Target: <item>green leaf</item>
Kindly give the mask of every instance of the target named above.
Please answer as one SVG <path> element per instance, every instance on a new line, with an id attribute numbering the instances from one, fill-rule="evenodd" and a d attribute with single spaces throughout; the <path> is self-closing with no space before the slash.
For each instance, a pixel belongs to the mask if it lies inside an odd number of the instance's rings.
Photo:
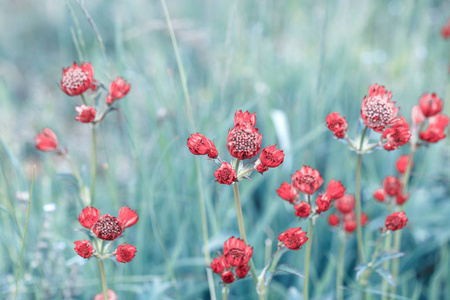
<path id="1" fill-rule="evenodd" d="M 373 268 L 377 268 L 379 266 L 384 262 L 388 260 L 398 258 L 404 255 L 404 253 L 402 252 L 397 252 L 388 254 L 387 252 L 383 252 L 378 259 L 374 262 L 373 267 Z"/>
<path id="2" fill-rule="evenodd" d="M 301 278 L 304 278 L 304 275 L 297 269 L 289 265 L 285 264 L 282 264 L 278 266 L 274 273 L 283 272 L 295 275 Z"/>
<path id="3" fill-rule="evenodd" d="M 364 265 L 361 265 L 357 266 L 355 270 L 356 270 L 356 281 L 357 279 L 357 282 L 363 273 L 368 267 L 365 263 Z"/>
<path id="4" fill-rule="evenodd" d="M 395 282 L 391 273 L 385 269 L 383 268 L 378 268 L 374 270 L 382 277 L 392 286 L 396 286 Z"/>

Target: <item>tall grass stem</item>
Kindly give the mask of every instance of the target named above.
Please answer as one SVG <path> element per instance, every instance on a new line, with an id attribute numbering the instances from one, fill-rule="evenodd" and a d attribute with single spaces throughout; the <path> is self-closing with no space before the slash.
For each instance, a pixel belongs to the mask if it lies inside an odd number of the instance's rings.
<path id="1" fill-rule="evenodd" d="M 363 147 L 364 138 L 366 134 L 368 128 L 369 127 L 365 126 L 360 138 L 359 151 L 357 155 L 356 176 L 356 183 L 355 196 L 356 208 L 357 230 L 357 239 L 358 257 L 360 263 L 364 262 L 364 254 L 363 239 L 361 219 L 361 177 L 362 159 L 362 155 L 361 151 Z"/>
<path id="2" fill-rule="evenodd" d="M 304 280 L 303 300 L 308 300 L 309 298 L 309 276 L 310 266 L 311 254 L 312 244 L 313 240 L 314 226 L 313 222 L 311 218 L 309 218 L 308 235 L 308 239 L 306 247 L 305 257 L 304 272 L 305 279 Z"/>

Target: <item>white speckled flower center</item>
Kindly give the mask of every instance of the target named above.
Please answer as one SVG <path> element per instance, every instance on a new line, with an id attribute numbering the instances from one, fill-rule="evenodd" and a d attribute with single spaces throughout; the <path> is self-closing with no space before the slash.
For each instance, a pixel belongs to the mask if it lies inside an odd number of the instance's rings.
<path id="1" fill-rule="evenodd" d="M 372 127 L 370 128 L 381 126 L 387 126 L 390 121 L 395 117 L 393 108 L 392 104 L 388 103 L 386 97 L 376 96 L 368 99 L 365 106 L 362 110 L 364 115 L 367 116 L 367 126 Z"/>
<path id="2" fill-rule="evenodd" d="M 84 84 L 84 81 L 88 79 L 88 77 L 86 73 L 80 68 L 71 68 L 64 72 L 62 79 L 62 85 L 67 89 L 75 89 Z"/>

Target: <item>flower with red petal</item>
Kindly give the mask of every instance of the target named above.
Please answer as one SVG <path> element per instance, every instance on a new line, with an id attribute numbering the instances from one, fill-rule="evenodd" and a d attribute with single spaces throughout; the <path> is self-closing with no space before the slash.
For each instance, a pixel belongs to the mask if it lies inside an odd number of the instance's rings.
<path id="1" fill-rule="evenodd" d="M 84 105 L 82 105 L 80 106 L 75 107 L 75 109 L 79 114 L 75 119 L 78 121 L 85 123 L 89 123 L 95 120 L 96 112 L 95 108 Z"/>
<path id="2" fill-rule="evenodd" d="M 256 170 L 260 173 L 262 174 L 270 169 L 268 167 L 263 165 L 264 164 L 257 164 L 256 166 Z"/>
<path id="3" fill-rule="evenodd" d="M 235 269 L 236 275 L 240 278 L 245 278 L 248 273 L 250 269 L 250 267 L 246 264 L 239 266 Z"/>
<path id="4" fill-rule="evenodd" d="M 450 37 L 450 18 L 449 18 L 446 23 L 442 28 L 441 30 L 441 34 L 444 39 L 446 39 Z"/>
<path id="5" fill-rule="evenodd" d="M 402 194 L 398 194 L 396 197 L 396 201 L 397 205 L 402 205 L 408 200 L 409 196 L 409 194 L 403 195 Z"/>
<path id="6" fill-rule="evenodd" d="M 109 289 L 108 288 L 107 293 L 108 300 L 118 300 L 118 298 L 116 294 L 112 289 Z M 104 300 L 104 295 L 103 293 L 99 293 L 98 295 L 97 293 L 93 299 L 94 300 Z"/>
<path id="7" fill-rule="evenodd" d="M 298 193 L 296 189 L 290 184 L 286 182 L 283 182 L 280 187 L 276 190 L 279 197 L 285 200 L 291 202 L 289 203 L 293 203 L 295 202 L 297 197 L 298 197 Z"/>
<path id="8" fill-rule="evenodd" d="M 362 212 L 360 216 L 361 216 L 361 226 L 365 226 L 367 224 L 369 220 L 368 216 L 364 213 Z"/>
<path id="9" fill-rule="evenodd" d="M 372 129 L 377 132 L 382 132 L 386 126 L 391 126 L 398 113 L 400 107 L 394 107 L 396 102 L 390 102 L 391 97 L 392 93 L 385 90 L 384 86 L 379 86 L 375 84 L 369 87 L 369 97 L 364 97 L 361 108 L 361 116 L 366 126 Z"/>
<path id="10" fill-rule="evenodd" d="M 255 113 L 250 114 L 248 111 L 244 112 L 241 111 L 243 110 L 238 110 L 240 111 L 236 111 L 234 121 L 235 126 L 240 125 L 251 127 L 254 127 L 256 123 L 256 117 Z"/>
<path id="11" fill-rule="evenodd" d="M 80 241 L 76 241 L 74 242 L 75 246 L 74 250 L 76 251 L 78 255 L 84 258 L 88 258 L 92 256 L 94 252 L 93 248 L 89 241 L 87 240 L 84 240 Z"/>
<path id="12" fill-rule="evenodd" d="M 377 201 L 384 202 L 385 198 L 385 193 L 384 189 L 378 189 L 374 192 L 373 196 Z"/>
<path id="13" fill-rule="evenodd" d="M 443 128 L 437 126 L 429 125 L 427 129 L 419 134 L 420 139 L 429 143 L 435 143 L 445 138 L 446 136 Z"/>
<path id="14" fill-rule="evenodd" d="M 419 106 L 423 115 L 427 118 L 430 117 L 434 116 L 438 114 L 442 111 L 443 105 L 443 103 L 441 99 L 434 93 L 430 94 L 428 93 L 424 93 L 421 97 L 419 101 Z"/>
<path id="15" fill-rule="evenodd" d="M 133 245 L 127 244 L 122 244 L 121 246 L 120 244 L 114 253 L 118 262 L 124 263 L 131 262 L 135 256 L 135 254 L 137 250 L 136 249 Z"/>
<path id="16" fill-rule="evenodd" d="M 91 229 L 94 224 L 96 223 L 99 218 L 100 214 L 99 213 L 99 209 L 92 207 L 85 207 L 80 214 L 78 219 L 81 225 L 87 229 Z"/>
<path id="17" fill-rule="evenodd" d="M 335 226 L 339 225 L 339 218 L 336 214 L 332 214 L 328 217 L 328 221 L 329 225 L 334 227 Z"/>
<path id="18" fill-rule="evenodd" d="M 353 195 L 349 194 L 347 194 L 340 198 L 335 201 L 335 208 L 343 214 L 347 214 L 351 212 L 355 206 L 355 200 Z"/>
<path id="19" fill-rule="evenodd" d="M 326 192 L 333 200 L 343 197 L 346 189 L 342 184 L 340 181 L 335 181 L 337 180 L 332 179 L 328 184 Z"/>
<path id="20" fill-rule="evenodd" d="M 292 175 L 292 186 L 296 188 L 299 192 L 304 193 L 311 195 L 315 193 L 319 189 L 323 183 L 323 179 L 318 171 L 308 166 L 302 166 L 301 169 L 296 171 L 294 175 Z"/>
<path id="21" fill-rule="evenodd" d="M 430 126 L 435 126 L 444 129 L 446 128 L 449 122 L 449 118 L 445 115 L 443 114 L 439 114 L 435 116 L 429 118 L 429 122 Z"/>
<path id="22" fill-rule="evenodd" d="M 383 187 L 386 194 L 390 196 L 395 196 L 401 193 L 402 188 L 402 184 L 400 180 L 397 177 L 393 176 L 388 176 L 384 179 L 383 183 Z"/>
<path id="23" fill-rule="evenodd" d="M 121 234 L 123 230 L 121 223 L 117 218 L 108 214 L 104 215 L 102 215 L 92 227 L 92 231 L 95 233 L 98 238 L 105 240 L 114 240 L 121 235 Z"/>
<path id="24" fill-rule="evenodd" d="M 331 204 L 331 197 L 327 194 L 326 193 L 318 196 L 318 197 L 316 200 L 316 204 L 320 212 L 324 212 L 328 210 Z"/>
<path id="25" fill-rule="evenodd" d="M 224 259 L 222 259 L 222 255 L 221 257 L 220 254 L 218 258 L 214 258 L 212 262 L 211 263 L 211 268 L 214 273 L 219 274 L 223 272 L 225 268 Z"/>
<path id="26" fill-rule="evenodd" d="M 222 280 L 225 284 L 230 284 L 235 281 L 235 277 L 233 273 L 234 272 L 228 271 L 224 271 L 226 272 L 223 272 L 221 276 Z"/>
<path id="27" fill-rule="evenodd" d="M 404 212 L 400 212 L 396 212 L 387 217 L 386 220 L 385 224 L 386 230 L 389 230 L 394 231 L 399 230 L 405 227 L 408 220 Z"/>
<path id="28" fill-rule="evenodd" d="M 338 112 L 334 112 L 330 114 L 326 117 L 326 121 L 328 129 L 332 131 L 334 135 L 338 138 L 344 138 L 347 132 L 348 128 L 348 124 L 345 118 L 345 117 L 340 116 Z"/>
<path id="29" fill-rule="evenodd" d="M 38 134 L 35 138 L 35 145 L 38 150 L 48 152 L 55 151 L 59 150 L 59 146 L 57 137 L 55 133 L 50 129 L 48 128 L 44 128 L 42 132 Z"/>
<path id="30" fill-rule="evenodd" d="M 425 118 L 419 106 L 420 105 L 414 105 L 411 112 L 411 119 L 413 124 L 418 125 L 416 124 L 421 124 L 424 120 Z"/>
<path id="31" fill-rule="evenodd" d="M 311 212 L 311 208 L 309 204 L 307 202 L 303 201 L 300 202 L 300 203 L 294 206 L 295 211 L 295 215 L 299 217 L 304 218 L 309 216 Z"/>
<path id="32" fill-rule="evenodd" d="M 259 134 L 259 130 L 253 127 L 239 124 L 234 127 L 228 132 L 227 143 L 227 148 L 232 156 L 241 160 L 247 159 L 251 159 L 257 155 L 260 152 L 262 139 L 263 136 Z"/>
<path id="33" fill-rule="evenodd" d="M 411 136 L 411 133 L 409 129 L 409 125 L 402 116 L 395 120 L 395 124 L 391 127 L 387 129 L 383 132 L 383 138 L 387 139 L 387 143 L 384 146 L 385 149 L 389 151 L 396 149 L 400 146 L 405 145 L 409 140 Z"/>
<path id="34" fill-rule="evenodd" d="M 115 101 L 120 99 L 126 96 L 130 89 L 130 84 L 126 84 L 128 83 L 121 77 L 120 77 L 118 78 L 117 78 L 110 84 L 109 91 L 106 102 L 109 104 L 111 104 Z"/>
<path id="35" fill-rule="evenodd" d="M 405 171 L 409 161 L 409 156 L 407 155 L 403 155 L 401 156 L 400 156 L 396 163 L 396 167 L 398 172 L 401 174 L 403 174 Z M 414 162 L 412 162 L 411 169 L 414 165 Z"/>
<path id="36" fill-rule="evenodd" d="M 75 61 L 72 66 L 67 68 L 68 69 L 63 69 L 63 75 L 61 79 L 61 85 L 62 89 L 67 95 L 72 96 L 80 95 L 91 87 L 93 79 L 93 75 L 94 71 L 92 65 L 89 63 L 84 63 L 80 66 L 78 66 Z"/>
<path id="37" fill-rule="evenodd" d="M 118 218 L 122 225 L 123 229 L 130 227 L 134 225 L 138 222 L 138 218 L 139 219 L 137 214 L 136 211 L 133 210 L 126 206 L 125 207 L 121 207 L 121 208 L 119 211 L 119 218 Z"/>
<path id="38" fill-rule="evenodd" d="M 225 162 L 222 162 L 221 166 L 215 171 L 214 175 L 216 179 L 216 181 L 220 183 L 221 184 L 225 184 L 230 185 L 237 180 L 236 173 L 236 172 L 229 163 Z"/>
<path id="39" fill-rule="evenodd" d="M 291 228 L 287 230 L 279 235 L 278 240 L 284 244 L 288 249 L 295 250 L 295 251 L 300 249 L 306 242 L 308 240 L 307 233 L 301 230 L 300 226 L 299 228 Z"/>
<path id="40" fill-rule="evenodd" d="M 224 243 L 223 254 L 226 261 L 229 265 L 233 267 L 237 267 L 248 263 L 253 253 L 253 249 L 250 245 L 245 245 L 245 243 L 242 239 L 231 237 Z"/>
<path id="41" fill-rule="evenodd" d="M 268 146 L 264 148 L 261 152 L 259 159 L 260 164 L 266 167 L 274 168 L 277 167 L 283 162 L 284 158 L 284 154 L 282 150 L 276 149 L 276 145 L 271 145 L 273 146 Z"/>
<path id="42" fill-rule="evenodd" d="M 351 233 L 355 231 L 357 227 L 357 224 L 356 219 L 353 219 L 349 220 L 345 220 L 344 223 L 344 230 L 349 233 Z"/>
<path id="43" fill-rule="evenodd" d="M 191 137 L 187 139 L 187 144 L 191 153 L 195 155 L 205 155 L 207 154 L 210 158 L 214 159 L 218 156 L 218 152 L 213 142 L 208 139 L 200 133 L 195 133 L 197 134 L 191 134 Z"/>

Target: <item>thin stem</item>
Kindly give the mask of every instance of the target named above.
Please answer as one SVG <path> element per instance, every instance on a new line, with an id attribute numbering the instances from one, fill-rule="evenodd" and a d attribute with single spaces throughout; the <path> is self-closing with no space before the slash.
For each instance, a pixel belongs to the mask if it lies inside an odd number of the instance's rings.
<path id="1" fill-rule="evenodd" d="M 229 288 L 229 284 L 225 284 L 225 285 L 222 289 L 222 300 L 227 300 L 228 296 Z"/>
<path id="2" fill-rule="evenodd" d="M 33 171 L 32 180 L 31 184 L 29 200 L 27 210 L 26 220 L 22 242 L 21 250 L 20 255 L 18 268 L 16 280 L 15 290 L 14 295 L 14 299 L 17 299 L 18 285 L 20 275 L 22 260 L 24 249 L 25 239 L 27 231 L 29 216 L 33 191 L 35 174 L 36 167 L 34 164 Z"/>
<path id="3" fill-rule="evenodd" d="M 343 235 L 341 235 L 340 242 L 339 252 L 337 264 L 336 288 L 336 290 L 337 300 L 341 300 L 344 299 L 343 296 L 344 289 L 343 288 L 343 284 L 344 264 L 345 255 L 346 243 L 346 237 Z"/>
<path id="4" fill-rule="evenodd" d="M 355 196 L 356 208 L 357 230 L 357 235 L 358 257 L 360 263 L 364 261 L 363 235 L 362 235 L 361 212 L 361 178 L 362 156 L 361 151 L 363 144 L 364 138 L 368 128 L 369 127 L 365 126 L 360 139 L 359 150 L 357 155 L 356 178 L 356 187 Z"/>
<path id="5" fill-rule="evenodd" d="M 375 261 L 378 251 L 384 236 L 384 234 L 379 238 L 372 256 L 371 262 L 367 265 L 368 267 L 368 269 L 362 274 L 361 279 L 362 296 L 361 299 L 366 299 L 366 294 L 365 290 L 368 284 L 368 280 L 373 270 L 373 265 Z"/>
<path id="6" fill-rule="evenodd" d="M 387 299 L 388 283 L 387 281 L 383 279 L 382 284 L 382 298 L 383 300 Z M 384 247 L 385 251 L 390 251 L 392 242 L 392 234 L 389 234 L 386 239 L 385 241 L 385 245 Z M 387 270 L 389 270 L 390 265 L 390 261 L 388 260 L 383 264 L 383 268 Z"/>
<path id="7" fill-rule="evenodd" d="M 106 275 L 104 265 L 104 263 L 102 259 L 99 259 L 98 262 L 101 279 L 102 289 L 104 297 L 105 300 L 108 300 L 108 290 L 107 286 Z"/>
<path id="8" fill-rule="evenodd" d="M 283 248 L 279 247 L 278 246 L 276 253 L 275 253 L 273 258 L 272 263 L 269 269 L 269 272 L 273 273 L 276 267 L 277 263 L 277 259 L 281 249 Z"/>
<path id="9" fill-rule="evenodd" d="M 308 235 L 308 239 L 306 247 L 305 257 L 304 276 L 305 276 L 304 283 L 304 288 L 303 295 L 304 300 L 308 300 L 309 298 L 309 279 L 310 261 L 312 245 L 313 240 L 314 226 L 313 222 L 311 218 L 309 218 Z"/>
<path id="10" fill-rule="evenodd" d="M 90 200 L 90 205 L 92 206 L 94 205 L 95 195 L 96 180 L 97 166 L 96 167 L 97 161 L 96 138 L 96 127 L 92 125 L 92 152 L 91 173 L 91 179 Z"/>

